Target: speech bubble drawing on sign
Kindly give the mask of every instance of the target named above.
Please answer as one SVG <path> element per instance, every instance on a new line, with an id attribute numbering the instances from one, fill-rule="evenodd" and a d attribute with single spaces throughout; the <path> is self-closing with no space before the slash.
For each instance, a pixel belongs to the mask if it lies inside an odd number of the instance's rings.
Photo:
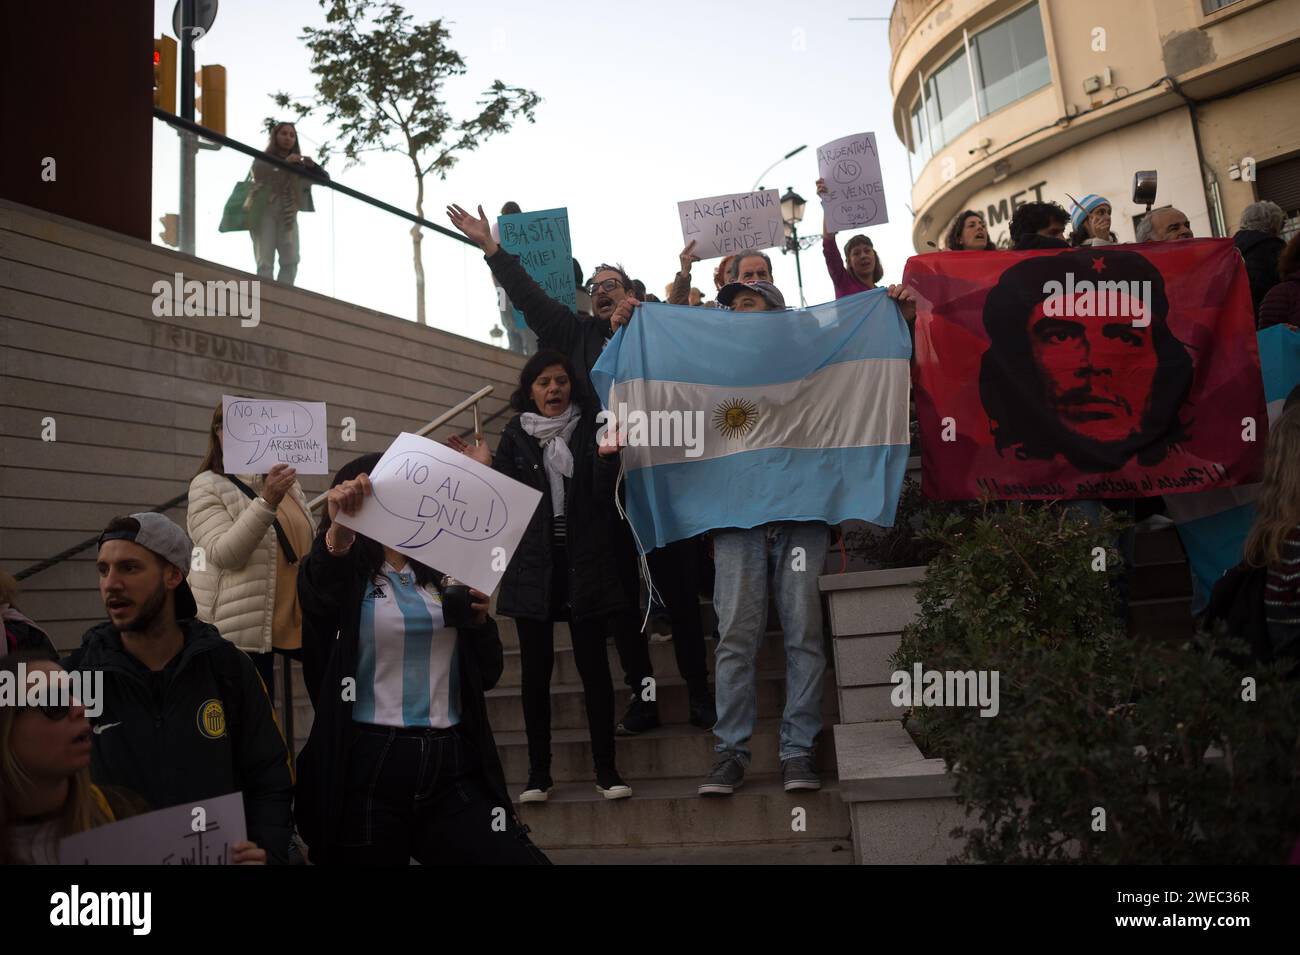
<path id="1" fill-rule="evenodd" d="M 223 396 L 223 459 L 229 473 L 266 473 L 276 464 L 288 464 L 304 474 L 328 473 L 325 403 L 313 403 Z"/>
<path id="2" fill-rule="evenodd" d="M 441 461 L 431 455 L 412 450 L 396 455 L 377 475 L 382 479 L 375 484 L 374 495 L 377 502 L 391 515 L 419 525 L 411 535 L 396 546 L 421 549 L 445 533 L 466 541 L 485 541 L 497 536 L 505 526 L 509 516 L 508 507 L 503 497 L 485 481 L 465 468 Z"/>

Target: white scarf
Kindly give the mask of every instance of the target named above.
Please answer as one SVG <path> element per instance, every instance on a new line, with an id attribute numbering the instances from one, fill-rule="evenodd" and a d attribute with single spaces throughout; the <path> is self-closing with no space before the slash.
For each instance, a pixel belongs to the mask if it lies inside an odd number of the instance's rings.
<path id="1" fill-rule="evenodd" d="M 553 513 L 557 517 L 563 515 L 565 499 L 563 477 L 572 477 L 574 462 L 568 442 L 581 418 L 581 410 L 576 403 L 571 403 L 564 413 L 554 417 L 528 412 L 521 414 L 521 426 L 526 433 L 537 439 L 544 452 L 544 467 L 550 487 Z"/>

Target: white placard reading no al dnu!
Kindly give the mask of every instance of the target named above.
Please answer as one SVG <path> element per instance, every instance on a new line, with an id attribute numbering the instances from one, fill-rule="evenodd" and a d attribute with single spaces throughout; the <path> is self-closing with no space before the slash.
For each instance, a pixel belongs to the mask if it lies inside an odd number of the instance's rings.
<path id="1" fill-rule="evenodd" d="M 394 441 L 369 476 L 374 492 L 354 515 L 338 514 L 337 522 L 489 594 L 496 588 L 524 533 L 541 498 L 541 493 L 441 444 L 406 432 Z"/>
<path id="2" fill-rule="evenodd" d="M 874 133 L 868 132 L 843 137 L 821 146 L 817 150 L 819 173 L 830 193 L 822 198 L 826 230 L 833 232 L 884 224 L 888 218 L 879 158 Z"/>
<path id="3" fill-rule="evenodd" d="M 225 865 L 231 864 L 232 845 L 247 839 L 243 797 L 239 792 L 147 813 L 66 837 L 59 843 L 59 861 L 61 865 Z"/>
<path id="4" fill-rule="evenodd" d="M 255 399 L 223 395 L 223 459 L 227 474 L 266 474 L 277 464 L 288 464 L 302 474 L 329 474 L 326 403 Z"/>
<path id="5" fill-rule="evenodd" d="M 696 242 L 694 253 L 702 259 L 714 258 L 783 245 L 784 225 L 778 191 L 773 190 L 729 195 L 678 202 L 684 243 Z"/>

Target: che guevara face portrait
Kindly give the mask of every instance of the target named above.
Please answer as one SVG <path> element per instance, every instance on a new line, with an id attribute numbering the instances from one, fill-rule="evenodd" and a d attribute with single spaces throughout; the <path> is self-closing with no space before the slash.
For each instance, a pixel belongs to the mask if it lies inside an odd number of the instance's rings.
<path id="1" fill-rule="evenodd" d="M 1194 365 L 1186 348 L 1168 328 L 1169 305 L 1161 273 L 1139 253 L 1090 248 L 1053 255 L 1026 258 L 1004 271 L 986 299 L 982 318 L 991 343 L 981 363 L 980 392 L 998 450 L 1013 448 L 1018 458 L 1048 459 L 1061 454 L 1079 470 L 1095 472 L 1120 469 L 1135 455 L 1142 465 L 1162 461 L 1170 446 L 1186 439 L 1189 425 L 1182 417 Z"/>

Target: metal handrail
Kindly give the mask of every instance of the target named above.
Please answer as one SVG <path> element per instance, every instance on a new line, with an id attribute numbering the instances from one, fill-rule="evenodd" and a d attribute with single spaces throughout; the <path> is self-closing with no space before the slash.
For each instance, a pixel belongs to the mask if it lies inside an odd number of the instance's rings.
<path id="1" fill-rule="evenodd" d="M 420 436 L 425 435 L 471 405 L 475 408 L 476 421 L 473 429 L 459 433 L 462 438 L 474 434 L 509 410 L 510 406 L 506 405 L 494 412 L 480 423 L 477 419 L 477 403 L 493 391 L 493 386 L 486 386 L 414 433 Z M 35 564 L 16 572 L 13 576 L 19 582 L 61 563 L 97 544 L 100 538 L 96 535 Z M 149 510 L 155 513 L 164 513 L 188 499 L 188 490 L 166 502 Z M 326 491 L 309 503 L 309 509 L 315 510 L 327 497 Z"/>
<path id="2" fill-rule="evenodd" d="M 299 166 L 284 161 L 261 150 L 230 138 L 191 121 L 181 118 L 158 107 L 153 107 L 154 117 L 172 126 L 245 154 L 256 160 L 277 166 L 310 180 L 313 186 L 329 188 L 360 201 L 471 246 L 478 247 L 472 240 L 458 232 L 329 179 L 323 179 L 313 175 Z"/>

